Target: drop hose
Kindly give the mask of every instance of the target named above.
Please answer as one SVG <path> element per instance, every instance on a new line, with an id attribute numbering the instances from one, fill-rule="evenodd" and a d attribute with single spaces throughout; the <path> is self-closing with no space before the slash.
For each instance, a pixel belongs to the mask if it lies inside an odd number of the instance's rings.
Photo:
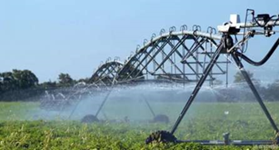
<path id="1" fill-rule="evenodd" d="M 266 63 L 277 48 L 279 44 L 279 37 L 272 47 L 265 57 L 260 61 L 257 62 L 252 60 L 248 57 L 242 53 L 236 51 L 236 55 L 244 60 L 250 64 L 254 65 L 255 66 L 260 66 Z"/>

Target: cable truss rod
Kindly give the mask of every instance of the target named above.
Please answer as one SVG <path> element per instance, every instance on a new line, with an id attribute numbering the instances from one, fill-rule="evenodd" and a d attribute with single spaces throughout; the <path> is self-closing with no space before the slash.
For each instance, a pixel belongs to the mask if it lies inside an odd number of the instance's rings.
<path id="1" fill-rule="evenodd" d="M 169 75 L 173 76 L 178 75 L 182 75 L 180 76 L 187 75 L 203 75 L 203 73 L 185 73 L 181 74 L 180 72 L 180 74 L 176 73 L 177 74 L 168 74 Z M 226 73 L 224 72 L 213 72 L 212 75 L 223 75 Z M 153 75 L 163 75 L 167 76 L 167 74 L 164 74 L 160 73 L 157 73 Z"/>
<path id="2" fill-rule="evenodd" d="M 225 64 L 230 62 L 227 61 L 220 61 L 216 62 L 216 64 Z M 185 63 L 192 64 L 196 64 L 198 62 L 188 62 L 188 61 Z M 201 62 L 207 64 L 211 62 L 205 61 L 207 62 Z"/>
<path id="3" fill-rule="evenodd" d="M 195 88 L 192 93 L 183 109 L 174 125 L 171 131 L 171 134 L 174 134 L 178 126 L 186 113 L 190 107 L 195 98 L 199 91 L 201 87 L 205 81 L 219 57 L 221 52 L 224 47 L 224 43 L 222 41 L 219 46 L 215 52 L 215 53 L 212 57 L 210 62 L 204 71 L 203 75 L 202 76 L 199 80 Z"/>
<path id="4" fill-rule="evenodd" d="M 176 31 L 169 33 L 164 33 L 161 35 L 154 38 L 150 41 L 148 42 L 140 48 L 138 49 L 144 49 L 150 46 L 153 42 L 165 37 L 174 36 L 193 35 L 191 36 L 200 36 L 213 39 L 216 40 L 221 40 L 222 36 L 219 34 L 215 34 L 207 33 L 199 31 L 191 31 L 185 30 L 183 31 Z"/>

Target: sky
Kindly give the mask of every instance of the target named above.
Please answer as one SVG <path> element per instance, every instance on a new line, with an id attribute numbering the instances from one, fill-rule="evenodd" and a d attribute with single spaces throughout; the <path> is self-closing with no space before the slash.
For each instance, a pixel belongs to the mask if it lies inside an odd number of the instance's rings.
<path id="1" fill-rule="evenodd" d="M 131 51 L 135 51 L 137 44 L 142 45 L 144 39 L 150 39 L 152 33 L 158 33 L 162 28 L 169 29 L 172 25 L 178 28 L 184 24 L 191 26 L 195 24 L 201 25 L 203 30 L 206 30 L 209 25 L 215 27 L 229 20 L 229 15 L 233 13 L 241 14 L 243 22 L 246 9 L 251 8 L 255 9 L 257 13 L 262 13 L 279 14 L 279 0 L 269 0 L 268 2 L 261 0 L 236 0 L 232 1 L 214 0 L 209 1 L 167 0 L 139 0 L 135 1 L 129 0 L 104 0 L 100 1 L 92 0 L 0 0 L 0 65 L 1 63 L 0 72 L 9 71 L 13 69 L 28 69 L 34 72 L 41 82 L 48 81 L 56 81 L 59 73 L 69 73 L 75 79 L 90 77 L 101 62 L 109 58 L 120 57 L 123 62 L 130 55 Z M 279 50 L 264 67 L 256 67 L 247 66 L 248 69 L 253 71 L 256 77 L 264 81 L 271 81 L 279 78 L 278 60 L 279 54 Z M 257 38 L 250 42 L 247 54 L 256 60 L 259 60 L 265 55 L 272 45 L 278 35 L 271 38 Z M 231 65 L 232 70 L 236 70 L 235 66 Z"/>

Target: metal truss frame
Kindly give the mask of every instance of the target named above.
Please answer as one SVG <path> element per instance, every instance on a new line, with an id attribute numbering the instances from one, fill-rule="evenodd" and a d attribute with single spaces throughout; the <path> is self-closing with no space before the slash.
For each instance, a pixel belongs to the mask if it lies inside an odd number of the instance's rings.
<path id="1" fill-rule="evenodd" d="M 101 65 L 93 75 L 90 80 L 93 83 L 100 85 L 106 85 L 109 89 L 105 97 L 95 115 L 97 117 L 108 99 L 114 88 L 118 84 L 128 84 L 135 81 L 160 81 L 157 76 L 165 76 L 164 81 L 178 82 L 181 83 L 194 82 L 199 81 L 203 74 L 201 71 L 205 69 L 206 65 L 210 62 L 206 61 L 212 59 L 214 49 L 218 47 L 217 41 L 221 40 L 222 36 L 213 33 L 215 29 L 209 26 L 207 33 L 201 32 L 199 26 L 193 26 L 193 31 L 188 31 L 185 25 L 181 27 L 181 31 L 175 31 L 175 27 L 170 27 L 169 33 L 165 33 L 165 30 L 161 30 L 160 34 L 157 38 L 154 33 L 149 43 L 146 39 L 144 45 L 140 48 L 138 47 L 135 54 L 131 55 L 124 63 L 124 64 L 107 61 L 107 63 Z M 217 66 L 215 70 L 211 70 L 209 74 L 210 79 L 207 81 L 214 81 L 216 75 L 226 75 L 228 70 L 227 64 L 231 62 L 226 57 L 225 60 L 213 62 Z M 110 77 L 115 77 L 107 83 L 102 80 L 109 74 L 114 74 Z M 116 65 L 118 69 L 110 69 L 112 65 Z M 152 109 L 147 101 L 148 108 L 152 111 Z M 152 75 L 154 79 L 147 79 Z M 168 70 L 165 68 L 169 64 Z M 187 73 L 186 68 L 189 68 Z M 166 50 L 167 45 L 169 49 Z M 227 82 L 228 78 L 226 78 L 226 84 Z M 189 62 L 189 58 L 191 58 Z"/>
<path id="2" fill-rule="evenodd" d="M 158 80 L 161 76 L 161 78 L 175 82 L 196 82 L 201 78 L 202 72 L 201 72 L 209 62 L 205 60 L 210 60 L 212 56 L 214 50 L 217 46 L 216 41 L 221 39 L 221 36 L 216 34 L 211 33 L 207 33 L 201 32 L 197 29 L 193 31 L 185 30 L 185 25 L 183 29 L 181 26 L 181 31 L 175 31 L 174 27 L 170 28 L 169 33 L 164 33 L 164 30 L 161 31 L 160 36 L 156 37 L 154 33 L 149 43 L 146 39 L 142 47 L 137 49 L 135 54 L 130 57 L 123 65 L 123 66 L 118 73 L 117 80 L 118 83 L 128 82 L 145 79 L 149 81 L 152 80 Z M 216 79 L 212 76 L 227 74 L 227 67 L 221 66 L 222 64 L 226 64 L 231 62 L 226 59 L 224 60 L 215 62 L 216 66 L 215 70 L 211 71 L 209 80 L 212 81 Z M 186 57 L 189 60 L 189 57 L 193 59 L 186 61 Z M 209 28 L 212 30 L 214 28 Z"/>
<path id="3" fill-rule="evenodd" d="M 170 134 L 174 134 L 185 115 L 188 111 L 190 107 L 194 100 L 209 74 L 213 67 L 216 63 L 219 57 L 225 50 L 227 54 L 231 55 L 236 64 L 250 88 L 260 106 L 271 125 L 275 132 L 275 137 L 276 136 L 274 140 L 259 140 L 255 141 L 251 140 L 229 140 L 229 133 L 223 135 L 224 141 L 217 140 L 213 141 L 209 140 L 177 140 L 176 143 L 187 142 L 193 142 L 202 144 L 207 145 L 266 145 L 279 144 L 279 132 L 278 128 L 259 94 L 247 72 L 244 68 L 243 63 L 242 65 L 241 59 L 253 65 L 258 66 L 262 65 L 268 60 L 279 45 L 279 37 L 269 52 L 262 61 L 258 62 L 253 61 L 242 53 L 238 52 L 239 47 L 247 42 L 251 38 L 255 36 L 255 30 L 248 32 L 243 38 L 242 40 L 230 46 L 229 47 L 227 41 L 232 39 L 229 34 L 224 34 L 222 39 L 217 49 L 214 53 L 209 63 L 206 68 L 203 72 L 203 74 L 197 84 L 184 107 L 181 112 L 174 125 L 170 133 Z"/>
<path id="4" fill-rule="evenodd" d="M 123 63 L 116 59 L 115 60 L 111 60 L 110 57 L 106 62 L 106 63 L 101 64 L 96 70 L 89 80 L 90 85 L 91 84 L 93 83 L 100 86 L 111 86 L 114 81 L 115 83 L 116 77 L 118 75 L 118 71 L 122 68 L 123 64 Z"/>

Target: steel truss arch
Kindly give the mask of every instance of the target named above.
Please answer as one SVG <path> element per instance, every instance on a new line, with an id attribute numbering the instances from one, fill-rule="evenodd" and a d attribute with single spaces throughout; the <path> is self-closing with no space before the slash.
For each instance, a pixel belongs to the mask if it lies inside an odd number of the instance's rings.
<path id="1" fill-rule="evenodd" d="M 111 60 L 110 57 L 106 62 L 100 65 L 93 74 L 89 80 L 88 83 L 94 83 L 95 85 L 102 86 L 107 86 L 112 85 L 115 80 L 119 70 L 122 68 L 123 64 L 123 63 L 116 59 L 115 60 Z"/>
<path id="2" fill-rule="evenodd" d="M 215 29 L 209 28 L 207 32 L 201 32 L 200 26 L 195 26 L 193 31 L 187 30 L 187 26 L 185 25 L 180 28 L 182 31 L 174 31 L 177 28 L 171 27 L 167 34 L 164 29 L 161 31 L 159 36 L 155 37 L 156 34 L 153 34 L 150 41 L 144 40 L 143 46 L 137 48 L 136 52 L 125 61 L 122 68 L 118 72 L 116 79 L 118 83 L 142 80 L 168 80 L 176 82 L 190 82 L 199 80 L 205 67 L 208 63 L 217 47 L 217 43 L 221 40 L 222 36 L 213 32 Z M 217 62 L 214 70 L 210 73 L 209 80 L 213 81 L 215 75 L 222 75 L 227 73 L 227 69 L 225 64 L 229 63 L 228 59 L 224 59 Z"/>

